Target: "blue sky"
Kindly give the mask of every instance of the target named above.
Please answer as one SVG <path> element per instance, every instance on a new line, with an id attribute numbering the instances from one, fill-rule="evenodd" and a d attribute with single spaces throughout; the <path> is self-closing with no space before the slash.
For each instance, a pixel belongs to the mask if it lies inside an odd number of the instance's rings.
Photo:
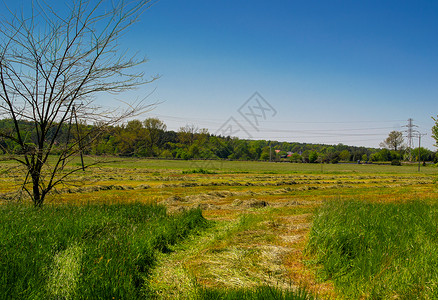
<path id="1" fill-rule="evenodd" d="M 409 118 L 413 118 L 418 130 L 429 135 L 422 139 L 422 145 L 434 150 L 430 130 L 433 124 L 431 117 L 438 114 L 437 96 L 438 92 L 438 2 L 434 1 L 237 1 L 189 1 L 161 0 L 145 14 L 126 39 L 135 42 L 135 46 L 151 59 L 145 66 L 146 73 L 163 75 L 153 86 L 157 89 L 152 97 L 164 101 L 151 114 L 164 120 L 172 130 L 191 122 L 214 132 L 232 116 L 256 138 L 334 144 L 340 143 L 376 147 L 393 130 L 403 130 Z M 257 130 L 248 125 L 238 112 L 239 107 L 256 91 L 277 110 L 277 115 L 262 120 Z"/>
<path id="2" fill-rule="evenodd" d="M 151 59 L 141 67 L 148 77 L 159 73 L 162 77 L 150 85 L 129 93 L 124 97 L 144 96 L 154 89 L 149 101 L 163 101 L 154 110 L 141 118 L 150 116 L 159 117 L 173 130 L 190 123 L 214 133 L 232 116 L 243 129 L 236 134 L 243 138 L 248 137 L 281 141 L 338 144 L 378 147 L 391 130 L 403 131 L 408 119 L 413 118 L 418 130 L 428 135 L 422 138 L 422 145 L 435 150 L 431 136 L 432 116 L 438 115 L 438 1 L 255 1 L 161 0 L 148 10 L 123 38 L 121 46 Z M 255 92 L 259 93 L 276 112 L 263 117 L 255 128 L 239 113 L 239 109 Z"/>

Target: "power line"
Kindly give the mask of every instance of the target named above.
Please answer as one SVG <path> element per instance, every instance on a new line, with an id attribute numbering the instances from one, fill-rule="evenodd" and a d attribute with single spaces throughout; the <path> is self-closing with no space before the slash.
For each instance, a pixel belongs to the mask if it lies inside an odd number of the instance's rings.
<path id="1" fill-rule="evenodd" d="M 263 122 L 267 124 L 309 124 L 348 124 L 371 123 L 369 122 L 378 123 L 388 123 L 401 122 L 405 120 L 390 120 L 374 121 L 376 120 L 370 121 L 353 121 L 355 120 L 347 121 L 307 121 L 275 120 L 264 120 Z M 188 122 L 190 123 L 197 122 L 220 123 L 226 122 L 227 118 L 202 118 L 186 116 L 174 116 L 155 113 L 150 113 L 150 116 L 178 121 Z"/>
<path id="2" fill-rule="evenodd" d="M 371 128 L 367 127 L 369 128 L 349 128 L 327 129 L 302 129 L 298 130 L 290 129 L 263 129 L 263 128 L 258 131 L 262 132 L 283 133 L 291 133 L 295 132 L 304 133 L 308 133 L 312 134 L 313 133 L 334 132 L 343 132 L 360 131 L 381 130 L 387 130 L 395 128 L 393 127 L 387 127 Z M 354 135 L 356 134 L 351 134 Z"/>
<path id="3" fill-rule="evenodd" d="M 283 140 L 288 139 L 323 139 L 325 143 L 337 140 L 343 143 L 376 141 L 380 137 L 384 137 L 384 130 L 396 130 L 394 126 L 388 127 L 388 123 L 400 122 L 403 120 L 387 120 L 369 121 L 360 120 L 336 121 L 321 121 L 263 120 L 264 126 L 261 126 L 258 132 L 264 134 L 260 139 L 279 139 Z M 169 130 L 178 130 L 178 126 L 186 124 L 196 124 L 199 128 L 203 127 L 207 128 L 213 132 L 224 123 L 222 118 L 211 118 L 191 116 L 187 116 L 169 115 L 151 112 L 148 116 L 160 118 L 165 122 L 169 121 L 168 126 Z M 411 150 L 415 147 L 414 142 L 417 125 L 413 119 L 409 119 L 406 126 L 396 126 L 403 132 L 407 142 L 410 160 L 413 159 Z M 241 125 L 245 125 L 244 121 L 238 120 Z M 260 136 L 255 132 L 251 131 L 255 136 Z M 245 136 L 240 138 L 249 138 Z M 361 128 L 363 123 L 364 128 Z"/>

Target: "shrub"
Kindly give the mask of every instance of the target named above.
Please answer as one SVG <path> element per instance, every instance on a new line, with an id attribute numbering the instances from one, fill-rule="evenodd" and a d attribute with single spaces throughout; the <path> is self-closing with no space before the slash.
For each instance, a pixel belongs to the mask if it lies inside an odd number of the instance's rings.
<path id="1" fill-rule="evenodd" d="M 401 166 L 401 161 L 397 159 L 393 159 L 391 162 L 391 165 L 396 166 Z"/>
<path id="2" fill-rule="evenodd" d="M 290 161 L 292 162 L 299 163 L 297 162 L 302 162 L 302 156 L 297 153 L 293 153 L 290 157 Z"/>
<path id="3" fill-rule="evenodd" d="M 217 174 L 217 172 L 206 170 L 208 169 L 198 168 L 200 169 L 195 169 L 181 172 L 184 174 Z"/>
<path id="4" fill-rule="evenodd" d="M 160 157 L 165 158 L 169 158 L 167 159 L 171 158 L 169 159 L 173 158 L 172 153 L 171 151 L 166 149 L 167 150 L 164 150 L 161 152 Z"/>

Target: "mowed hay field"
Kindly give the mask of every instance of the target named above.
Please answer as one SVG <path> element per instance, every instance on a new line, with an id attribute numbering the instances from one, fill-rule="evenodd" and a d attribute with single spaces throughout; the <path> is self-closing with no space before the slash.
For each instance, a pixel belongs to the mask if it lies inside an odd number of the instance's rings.
<path id="1" fill-rule="evenodd" d="M 399 212 L 402 216 L 390 224 L 392 231 L 397 232 L 397 226 L 412 226 L 403 221 L 412 220 L 408 212 L 416 209 L 387 209 L 387 204 L 404 207 L 412 202 L 420 202 L 427 207 L 419 209 L 428 213 L 433 223 L 438 190 L 436 182 L 438 167 L 424 166 L 419 173 L 417 165 L 405 166 L 342 164 L 333 165 L 227 161 L 178 161 L 123 159 L 117 158 L 95 167 L 74 174 L 69 185 L 61 187 L 46 200 L 47 207 L 63 204 L 85 205 L 94 204 L 155 203 L 165 205 L 169 214 L 174 215 L 199 207 L 210 225 L 205 229 L 170 247 L 170 251 L 159 252 L 156 263 L 147 278 L 149 293 L 160 298 L 196 298 L 200 290 L 219 291 L 218 294 L 241 289 L 256 289 L 261 286 L 271 286 L 283 290 L 303 288 L 319 298 L 374 298 L 407 297 L 419 293 L 427 298 L 435 293 L 429 286 L 438 286 L 438 275 L 432 274 L 423 282 L 417 278 L 406 277 L 398 285 L 412 284 L 412 288 L 399 291 L 397 284 L 375 284 L 383 279 L 388 280 L 385 272 L 394 272 L 391 263 L 403 258 L 381 254 L 382 260 L 373 257 L 374 266 L 363 273 L 353 267 L 355 255 L 350 250 L 367 253 L 378 243 L 387 243 L 390 238 L 379 242 L 372 238 L 364 246 L 344 247 L 362 233 L 366 235 L 377 227 L 384 233 L 386 224 L 375 223 L 366 225 L 361 221 L 349 223 L 357 210 L 368 220 L 368 214 L 376 215 L 381 206 L 389 212 L 380 217 L 385 219 Z M 0 162 L 0 193 L 4 203 L 10 203 L 23 178 L 13 162 Z M 421 235 L 412 234 L 412 240 L 405 241 L 403 245 L 390 244 L 401 253 L 408 253 L 422 242 Z M 343 213 L 336 205 L 344 207 L 346 202 L 367 204 L 349 207 L 344 219 L 337 221 L 327 216 L 332 212 Z M 338 245 L 337 249 L 324 252 L 318 245 Z M 326 224 L 338 231 L 327 233 L 322 231 Z M 428 230 L 438 232 L 438 228 L 428 222 Z M 421 269 L 421 261 L 417 260 L 412 268 Z M 404 264 L 403 272 L 409 273 L 410 264 Z M 354 282 L 355 290 L 344 288 Z M 337 255 L 339 262 L 334 260 L 330 253 Z M 357 226 L 361 231 L 356 232 L 350 226 Z M 348 239 L 344 244 L 336 239 Z M 394 291 L 384 292 L 386 286 Z M 390 248 L 379 252 L 391 252 Z M 368 259 L 361 256 L 362 263 Z M 346 231 L 348 235 L 337 234 Z M 319 227 L 311 227 L 315 222 Z M 435 261 L 431 257 L 427 262 Z"/>

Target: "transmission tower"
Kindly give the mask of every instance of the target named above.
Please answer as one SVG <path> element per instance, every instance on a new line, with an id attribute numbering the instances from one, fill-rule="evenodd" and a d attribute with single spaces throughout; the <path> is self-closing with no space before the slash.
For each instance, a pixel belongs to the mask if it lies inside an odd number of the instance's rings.
<path id="1" fill-rule="evenodd" d="M 413 124 L 413 119 L 411 118 L 408 119 L 408 124 L 402 127 L 406 127 L 408 129 L 404 131 L 406 134 L 407 139 L 408 141 L 409 157 L 409 161 L 412 161 L 412 151 L 411 153 L 413 146 L 413 139 L 417 130 L 414 130 L 415 127 L 419 127 L 418 126 Z"/>

